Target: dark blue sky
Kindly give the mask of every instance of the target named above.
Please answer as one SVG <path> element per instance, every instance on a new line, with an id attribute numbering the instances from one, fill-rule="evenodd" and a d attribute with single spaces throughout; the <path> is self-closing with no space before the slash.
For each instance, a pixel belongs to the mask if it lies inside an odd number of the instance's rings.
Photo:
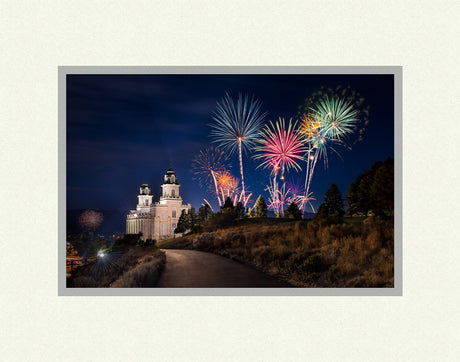
<path id="1" fill-rule="evenodd" d="M 206 197 L 216 207 L 218 202 L 193 179 L 190 165 L 194 156 L 211 145 L 210 132 L 211 113 L 227 91 L 234 98 L 239 92 L 253 94 L 263 102 L 263 110 L 268 112 L 267 120 L 274 120 L 281 116 L 287 119 L 297 116 L 298 107 L 319 87 L 345 87 L 349 85 L 365 98 L 365 104 L 370 106 L 369 124 L 366 128 L 362 142 L 354 143 L 355 137 L 351 137 L 348 143 L 351 149 L 337 147 L 342 159 L 333 153 L 329 154 L 329 166 L 326 170 L 321 162 L 317 164 L 311 188 L 318 201 L 312 203 L 317 207 L 323 201 L 324 193 L 332 183 L 336 183 L 344 196 L 350 183 L 375 161 L 384 160 L 389 156 L 394 157 L 394 128 L 393 75 L 67 75 L 67 209 L 95 209 L 128 211 L 136 206 L 138 187 L 143 183 L 149 183 L 154 193 L 154 200 L 158 201 L 164 174 L 171 164 L 179 179 L 183 201 L 199 208 Z M 253 202 L 260 193 L 268 200 L 268 193 L 264 190 L 269 182 L 269 172 L 256 168 L 257 163 L 245 154 L 244 159 L 245 184 L 253 193 Z M 302 172 L 290 171 L 286 180 L 299 178 L 304 182 L 305 170 L 302 163 Z M 232 159 L 232 173 L 239 178 L 238 158 L 235 154 Z"/>

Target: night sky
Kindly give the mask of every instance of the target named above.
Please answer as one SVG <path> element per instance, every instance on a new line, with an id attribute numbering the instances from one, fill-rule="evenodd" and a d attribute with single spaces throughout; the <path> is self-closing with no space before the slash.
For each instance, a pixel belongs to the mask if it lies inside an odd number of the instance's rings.
<path id="1" fill-rule="evenodd" d="M 288 119 L 297 117 L 298 107 L 319 87 L 351 86 L 365 98 L 365 104 L 370 106 L 369 122 L 361 142 L 355 143 L 356 137 L 350 137 L 348 144 L 352 149 L 337 147 L 342 159 L 333 153 L 329 153 L 329 167 L 325 169 L 323 163 L 318 162 L 310 189 L 318 200 L 312 203 L 316 208 L 322 203 L 325 192 L 332 183 L 336 183 L 344 197 L 350 183 L 375 161 L 383 161 L 389 156 L 394 157 L 394 128 L 393 75 L 67 75 L 67 209 L 86 209 L 115 210 L 127 213 L 136 206 L 139 187 L 142 183 L 148 183 L 154 195 L 154 201 L 158 201 L 164 174 L 170 166 L 175 170 L 181 186 L 181 193 L 184 203 L 191 203 L 198 210 L 206 197 L 217 210 L 217 200 L 204 189 L 200 188 L 191 171 L 191 163 L 195 155 L 213 144 L 209 134 L 212 113 L 227 91 L 235 99 L 239 92 L 257 96 L 263 103 L 263 110 L 268 113 L 266 120 L 275 120 L 280 116 Z M 268 200 L 268 192 L 264 190 L 269 182 L 269 171 L 255 168 L 259 164 L 246 154 L 243 158 L 246 188 L 253 192 L 252 203 L 260 193 Z M 302 172 L 289 171 L 286 180 L 305 180 L 305 169 L 301 163 Z M 239 178 L 238 155 L 231 156 L 233 175 Z"/>

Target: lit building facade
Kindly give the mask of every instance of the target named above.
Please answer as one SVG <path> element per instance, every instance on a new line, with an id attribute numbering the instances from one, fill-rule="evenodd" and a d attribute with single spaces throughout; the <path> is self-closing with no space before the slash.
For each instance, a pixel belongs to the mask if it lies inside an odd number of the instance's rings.
<path id="1" fill-rule="evenodd" d="M 180 186 L 177 179 L 175 172 L 170 168 L 164 177 L 164 182 L 161 186 L 162 192 L 159 202 L 153 202 L 153 195 L 147 183 L 140 186 L 138 197 L 138 202 L 135 210 L 131 210 L 127 216 L 126 229 L 126 234 L 135 234 L 142 233 L 141 240 L 151 239 L 160 240 L 172 238 L 180 216 L 183 210 L 189 211 L 191 208 L 191 204 L 183 205 L 179 190 Z"/>

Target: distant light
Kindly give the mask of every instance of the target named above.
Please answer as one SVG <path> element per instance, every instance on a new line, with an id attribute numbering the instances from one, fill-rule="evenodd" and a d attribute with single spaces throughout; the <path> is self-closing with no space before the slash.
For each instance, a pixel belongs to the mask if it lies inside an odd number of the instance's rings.
<path id="1" fill-rule="evenodd" d="M 99 250 L 97 254 L 97 257 L 104 258 L 106 254 L 105 253 L 104 251 L 100 250 Z"/>

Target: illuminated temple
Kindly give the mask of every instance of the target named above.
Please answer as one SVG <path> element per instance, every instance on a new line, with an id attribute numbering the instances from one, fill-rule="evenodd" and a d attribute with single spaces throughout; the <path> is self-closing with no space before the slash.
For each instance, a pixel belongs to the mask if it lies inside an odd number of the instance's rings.
<path id="1" fill-rule="evenodd" d="M 153 239 L 158 240 L 167 239 L 173 237 L 182 210 L 190 210 L 191 204 L 183 205 L 179 190 L 180 187 L 175 172 L 170 168 L 164 177 L 164 181 L 162 185 L 162 195 L 159 201 L 154 203 L 152 194 L 148 184 L 142 184 L 139 190 L 138 199 L 138 203 L 135 210 L 131 210 L 127 216 L 126 229 L 126 234 L 135 234 L 142 233 L 141 240 Z"/>

